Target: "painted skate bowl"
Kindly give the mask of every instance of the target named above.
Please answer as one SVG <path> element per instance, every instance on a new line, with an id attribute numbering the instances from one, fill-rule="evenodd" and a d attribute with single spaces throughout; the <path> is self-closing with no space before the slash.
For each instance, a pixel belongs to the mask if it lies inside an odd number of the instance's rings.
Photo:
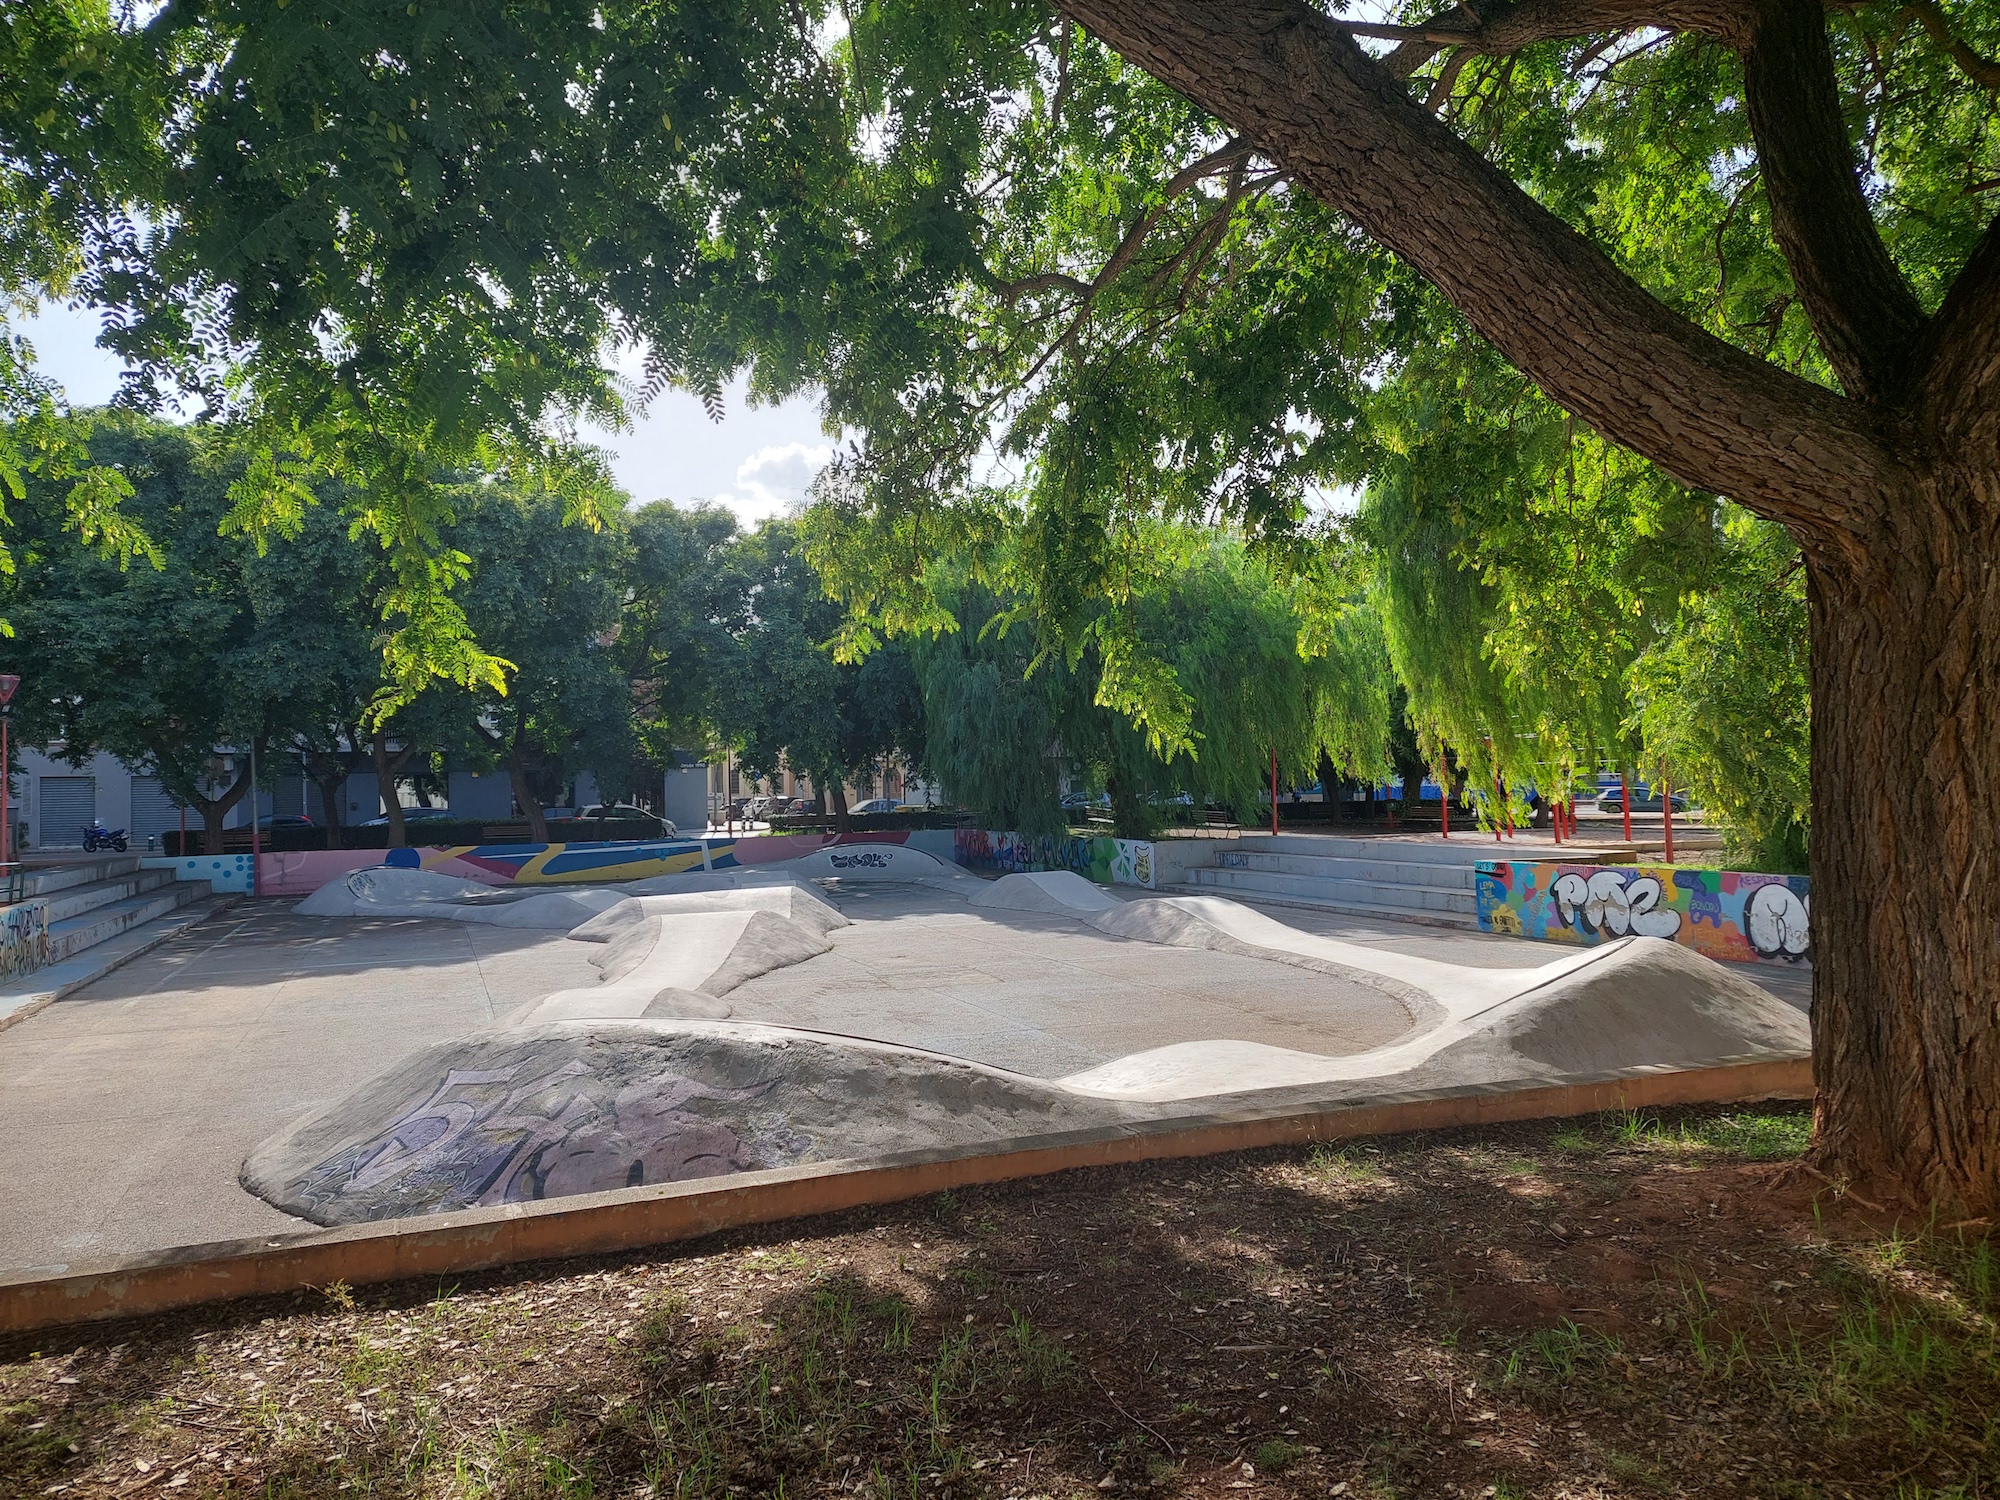
<path id="1" fill-rule="evenodd" d="M 1506 1089 L 1582 1076 L 1656 1073 L 1754 1061 L 1794 1061 L 1810 1053 L 1805 1017 L 1717 963 L 1662 938 L 1628 936 L 1528 969 L 1467 968 L 1307 934 L 1226 899 L 1182 897 L 1119 901 L 1070 871 L 1010 875 L 992 883 L 932 872 L 918 859 L 845 866 L 813 857 L 757 871 L 688 871 L 589 896 L 572 938 L 601 945 L 599 984 L 549 995 L 497 1029 L 432 1046 L 256 1148 L 243 1164 L 242 1184 L 282 1210 L 323 1225 L 352 1224 L 792 1168 L 874 1161 L 913 1151 L 973 1154 L 1086 1129 L 1144 1128 L 1242 1106 L 1319 1108 L 1381 1097 L 1385 1090 Z M 1361 985 L 1398 1003 L 1411 1020 L 1401 1035 L 1341 1056 L 1223 1037 L 1146 1049 L 1062 1078 L 1045 1079 L 865 1036 L 731 1020 L 726 996 L 746 979 L 784 969 L 809 979 L 813 964 L 839 949 L 848 920 L 813 881 L 902 883 L 986 921 L 1075 922 L 1115 941 L 1221 952 Z M 500 914 L 526 901 L 493 902 L 488 892 L 374 879 L 360 898 L 345 878 L 327 904 L 449 906 Z"/>

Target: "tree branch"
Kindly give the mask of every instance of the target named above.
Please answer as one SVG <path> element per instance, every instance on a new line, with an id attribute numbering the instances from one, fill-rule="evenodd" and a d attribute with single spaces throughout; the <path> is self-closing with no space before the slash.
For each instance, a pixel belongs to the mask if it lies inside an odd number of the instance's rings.
<path id="1" fill-rule="evenodd" d="M 1723 492 L 1859 566 L 1904 475 L 1874 436 L 1865 414 L 1836 395 L 1728 345 L 1661 305 L 1591 245 L 1432 117 L 1328 19 L 1295 0 L 1063 0 L 1065 9 L 1121 54 L 1219 116 L 1307 188 L 1427 276 L 1484 336 L 1549 395 L 1611 438 L 1651 458 L 1686 483 Z"/>
<path id="2" fill-rule="evenodd" d="M 1965 265 L 1931 323 L 1928 337 L 1914 362 L 1918 373 L 1918 408 L 1941 447 L 1992 453 L 2000 443 L 2000 217 L 1995 217 Z"/>
<path id="3" fill-rule="evenodd" d="M 1903 393 L 1913 353 L 1926 325 L 1925 313 L 1885 247 L 1862 190 L 1840 106 L 1837 80 L 1821 0 L 1768 0 L 1744 51 L 1745 100 L 1772 214 L 1774 234 L 1822 347 L 1848 393 L 1867 400 L 1895 400 Z"/>
<path id="4" fill-rule="evenodd" d="M 2000 92 L 2000 64 L 1982 57 L 1952 31 L 1945 13 L 1935 0 L 1906 0 L 1899 14 L 1915 19 L 1932 39 L 1973 82 L 1990 91 Z"/>

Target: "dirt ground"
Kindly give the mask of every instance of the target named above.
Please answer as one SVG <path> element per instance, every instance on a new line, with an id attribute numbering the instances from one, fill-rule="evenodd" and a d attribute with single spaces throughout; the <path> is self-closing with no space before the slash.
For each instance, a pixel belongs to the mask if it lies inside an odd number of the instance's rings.
<path id="1" fill-rule="evenodd" d="M 679 1496 L 1079 1497 L 1096 1495 L 1370 1497 L 2000 1497 L 2000 1268 L 1974 1228 L 1875 1221 L 1787 1162 L 1804 1146 L 1806 1117 L 1784 1110 L 1607 1117 L 1083 1172 L 608 1259 L 524 1268 L 457 1283 L 348 1288 L 39 1337 L 0 1352 L 0 1496 Z"/>

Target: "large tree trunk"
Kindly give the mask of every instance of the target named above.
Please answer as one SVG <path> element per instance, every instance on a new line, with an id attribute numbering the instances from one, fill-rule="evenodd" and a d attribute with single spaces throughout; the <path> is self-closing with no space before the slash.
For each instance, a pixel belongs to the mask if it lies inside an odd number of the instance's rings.
<path id="1" fill-rule="evenodd" d="M 2000 1211 L 2000 578 L 1992 526 L 2000 475 L 1959 471 L 1934 477 L 1904 508 L 1865 576 L 1818 565 L 1811 572 L 1813 819 L 1812 852 L 1813 1023 L 1820 1167 L 1849 1177 L 1863 1194 L 1956 1204 L 1975 1217 Z"/>
<path id="2" fill-rule="evenodd" d="M 827 808 L 831 812 L 836 833 L 844 835 L 852 831 L 851 816 L 843 782 L 836 776 L 827 786 L 824 796 Z"/>

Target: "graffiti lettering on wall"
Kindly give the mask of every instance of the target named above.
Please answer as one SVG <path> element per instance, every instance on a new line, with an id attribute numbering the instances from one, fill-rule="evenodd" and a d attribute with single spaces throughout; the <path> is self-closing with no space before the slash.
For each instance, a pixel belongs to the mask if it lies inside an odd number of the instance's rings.
<path id="1" fill-rule="evenodd" d="M 0 974 L 11 975 L 26 974 L 42 967 L 49 961 L 49 941 L 46 907 L 40 904 L 19 904 L 0 912 Z"/>
<path id="2" fill-rule="evenodd" d="M 962 828 L 954 831 L 954 860 L 967 868 L 1012 873 L 1070 870 L 1102 884 L 1120 884 L 1152 888 L 1155 880 L 1153 846 L 1150 842 L 1099 837 L 1030 837 L 1015 833 Z"/>
<path id="3" fill-rule="evenodd" d="M 1481 929 L 1544 940 L 1588 945 L 1627 936 L 1653 936 L 1676 941 L 1721 961 L 1801 962 L 1810 960 L 1809 881 L 1801 877 L 1670 866 L 1611 867 L 1481 860 L 1475 877 L 1478 914 Z"/>

